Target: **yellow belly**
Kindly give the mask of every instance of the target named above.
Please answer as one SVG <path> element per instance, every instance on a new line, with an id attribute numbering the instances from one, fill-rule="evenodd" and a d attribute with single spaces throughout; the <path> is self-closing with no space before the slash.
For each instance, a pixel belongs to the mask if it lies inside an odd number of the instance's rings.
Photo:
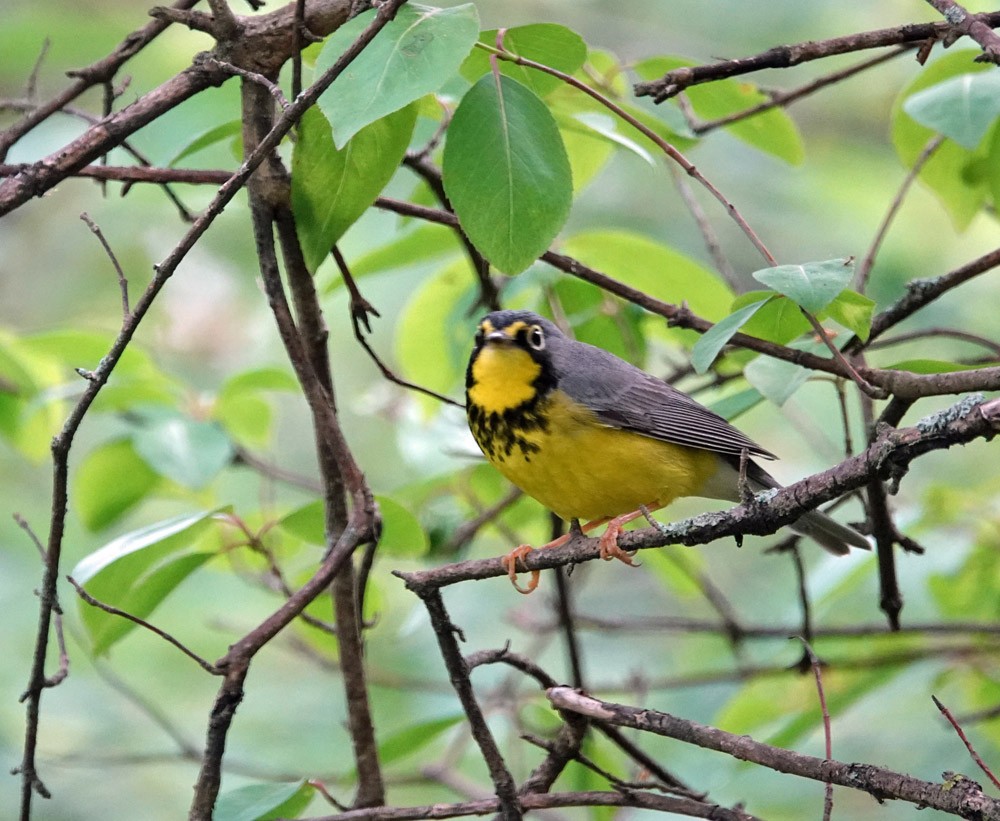
<path id="1" fill-rule="evenodd" d="M 667 443 L 599 423 L 589 411 L 574 406 L 565 394 L 556 390 L 543 412 L 547 420 L 546 429 L 525 431 L 522 437 L 538 449 L 514 447 L 509 453 L 496 453 L 488 458 L 510 481 L 564 519 L 592 520 L 621 515 L 635 510 L 642 504 L 656 510 L 678 497 L 696 495 L 715 473 L 720 461 L 714 453 Z"/>

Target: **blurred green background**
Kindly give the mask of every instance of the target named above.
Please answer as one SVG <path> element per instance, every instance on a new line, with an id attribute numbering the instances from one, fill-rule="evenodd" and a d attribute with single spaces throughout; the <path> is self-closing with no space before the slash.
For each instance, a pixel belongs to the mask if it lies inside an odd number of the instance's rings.
<path id="1" fill-rule="evenodd" d="M 39 768 L 55 799 L 35 802 L 36 819 L 177 819 L 186 813 L 197 764 L 180 756 L 172 732 L 197 752 L 217 683 L 153 636 L 137 631 L 98 663 L 85 652 L 71 589 L 61 587 L 72 666 L 69 681 L 44 694 Z M 889 143 L 889 111 L 900 88 L 921 70 L 905 56 L 792 106 L 807 149 L 803 165 L 791 167 L 720 133 L 697 147 L 690 156 L 744 213 L 782 263 L 862 255 L 905 172 Z M 27 334 L 61 328 L 115 333 L 120 319 L 118 287 L 106 255 L 78 216 L 84 211 L 101 227 L 127 272 L 134 298 L 186 228 L 158 188 L 138 185 L 122 199 L 119 186 L 72 180 L 0 221 L 0 333 Z M 777 45 L 938 18 L 924 2 L 840 3 L 830 0 L 565 2 L 477 2 L 484 28 L 547 21 L 562 23 L 627 62 L 665 53 L 701 61 L 752 54 Z M 282 351 L 260 289 L 245 199 L 238 196 L 172 278 L 136 339 L 164 371 L 186 385 L 191 408 L 208 400 L 228 376 L 251 366 L 283 363 Z M 343 801 L 351 794 L 335 780 L 351 770 L 341 694 L 327 656 L 299 632 L 275 641 L 256 661 L 231 735 L 225 789 L 256 777 L 326 777 Z M 338 400 L 347 435 L 377 494 L 387 494 L 469 464 L 474 450 L 459 413 L 427 416 L 422 405 L 383 380 L 352 338 L 343 288 L 325 299 Z M 723 640 L 655 633 L 626 637 L 587 631 L 584 661 L 594 692 L 723 726 L 738 726 L 741 712 L 801 701 L 803 710 L 815 709 L 809 688 L 789 676 L 762 678 L 745 693 L 732 681 L 661 687 L 662 680 L 733 667 Z M 972 703 L 996 698 L 996 664 L 952 680 L 940 656 L 899 670 L 871 672 L 870 693 L 834 716 L 834 758 L 874 762 L 934 781 L 945 768 L 975 774 L 963 748 L 940 721 L 926 694 L 932 691 Z M 51 465 L 16 452 L 0 439 L 0 643 L 9 658 L 0 668 L 0 759 L 6 772 L 20 761 L 24 714 L 17 700 L 27 680 L 37 615 L 38 555 L 10 514 L 21 514 L 43 538 L 49 512 Z M 906 600 L 904 622 L 938 618 L 926 579 L 959 568 L 970 529 L 996 527 L 996 478 L 985 444 L 921 459 L 894 502 L 902 525 L 913 525 L 929 554 L 899 559 Z M 45 39 L 51 42 L 38 76 L 36 98 L 44 100 L 68 83 L 62 72 L 97 60 L 144 20 L 144 7 L 129 2 L 6 2 L 0 14 L 0 99 L 20 98 Z M 415 722 L 459 713 L 421 606 L 389 572 L 407 560 L 380 560 L 374 581 L 379 619 L 368 652 L 380 738 Z M 623 227 L 661 240 L 708 264 L 703 242 L 662 167 L 655 174 L 637 157 L 619 156 L 577 200 L 566 233 L 593 227 Z M 997 245 L 996 221 L 983 215 L 959 235 L 931 193 L 916 186 L 888 236 L 870 294 L 882 307 L 900 296 L 906 280 L 941 274 Z M 275 606 L 276 596 L 246 582 L 222 558 L 188 580 L 154 618 L 211 660 Z M 558 676 L 566 674 L 559 639 L 531 628 L 551 621 L 550 589 L 524 599 L 499 580 L 449 589 L 446 601 L 473 649 L 503 645 L 535 656 Z M 780 410 L 764 404 L 740 419 L 741 427 L 784 458 L 775 474 L 787 481 L 836 462 L 842 448 L 828 385 L 810 385 Z M 762 788 L 757 771 L 664 740 L 644 740 L 663 762 L 723 804 L 742 800 L 766 818 L 819 817 L 822 788 L 788 779 Z M 749 539 L 741 552 L 728 543 L 705 549 L 710 576 L 753 623 L 794 624 L 798 614 L 790 562 L 759 553 L 766 540 Z M 652 558 L 641 571 L 609 565 L 579 568 L 573 578 L 581 612 L 602 616 L 712 615 L 702 599 L 670 594 L 658 575 L 676 572 Z M 879 620 L 876 573 L 868 556 L 838 562 L 810 553 L 812 591 L 821 624 Z M 238 88 L 233 81 L 182 106 L 132 140 L 155 163 L 165 163 L 194 135 L 218 124 L 220 108 L 238 118 Z M 209 40 L 174 26 L 125 68 L 130 81 L 119 102 L 125 104 L 184 68 Z M 396 321 L 415 288 L 436 270 L 430 262 L 363 280 L 364 293 L 383 315 L 373 326 L 372 345 L 394 363 Z M 283 511 L 309 500 L 308 494 L 233 469 L 204 491 L 200 502 Z M 312 475 L 316 468 L 303 403 L 295 396 L 278 395 L 275 438 L 263 456 L 284 467 Z M 935 305 L 922 322 L 995 332 L 996 282 L 984 277 Z M 197 499 L 180 494 L 140 508 L 110 532 L 90 533 L 70 511 L 64 570 L 123 530 L 188 509 Z M 396 765 L 390 800 L 397 804 L 452 800 L 444 787 L 422 787 L 403 778 L 442 756 L 458 729 Z M 504 717 L 503 698 L 524 697 L 499 670 L 479 670 L 474 681 L 486 691 L 495 684 L 491 715 L 515 767 L 530 766 L 538 754 L 515 742 L 519 729 Z M 54 117 L 14 146 L 7 162 L 30 162 L 58 148 L 85 127 L 79 119 Z M 350 231 L 342 247 L 351 260 L 401 228 L 395 216 L 370 212 Z M 747 288 L 760 259 L 711 202 L 706 208 Z M 858 59 L 850 56 L 752 76 L 765 88 L 791 88 Z M 839 790 L 836 804 L 841 818 L 910 819 L 912 807 L 878 807 L 871 798 Z M 784 639 L 748 644 L 742 662 L 775 665 L 794 663 L 801 649 Z M 102 415 L 83 424 L 71 463 L 115 433 L 117 422 Z M 235 158 L 222 145 L 192 157 L 193 166 L 232 168 Z M 507 548 L 503 535 L 487 530 L 470 555 L 490 556 Z M 1000 735 L 995 725 L 978 738 L 985 759 L 998 761 Z M 16 807 L 19 781 L 0 778 L 0 808 Z M 192 211 L 209 202 L 212 189 L 180 188 Z M 822 732 L 814 727 L 795 747 L 817 755 L 822 748 Z M 536 539 L 546 526 L 531 502 L 521 502 L 525 518 L 534 515 Z M 407 197 L 414 181 L 401 172 L 390 193 Z M 463 758 L 458 772 L 483 784 L 483 772 Z M 700 511 L 703 503 L 688 501 L 671 509 L 671 517 Z M 483 468 L 474 480 L 496 493 L 500 483 Z M 830 655 L 857 653 L 857 644 L 824 644 Z M 100 97 L 95 90 L 74 104 L 96 112 Z M 944 400 L 919 403 L 913 419 L 949 402 Z M 155 706 L 167 716 L 171 733 L 157 724 Z M 530 720 L 551 723 L 543 706 Z M 444 506 L 439 522 L 461 508 Z"/>

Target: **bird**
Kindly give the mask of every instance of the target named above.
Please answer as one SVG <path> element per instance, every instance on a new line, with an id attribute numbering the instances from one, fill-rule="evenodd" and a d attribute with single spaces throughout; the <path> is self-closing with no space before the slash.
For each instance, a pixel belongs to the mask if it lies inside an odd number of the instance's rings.
<path id="1" fill-rule="evenodd" d="M 608 526 L 600 541 L 600 557 L 631 563 L 630 555 L 616 545 L 623 524 L 669 504 L 678 497 L 696 496 L 738 502 L 748 493 L 781 487 L 754 459 L 777 458 L 721 417 L 683 392 L 604 349 L 572 339 L 549 320 L 527 310 L 501 310 L 488 313 L 478 324 L 466 373 L 466 413 L 471 434 L 488 461 L 513 484 L 570 524 L 570 534 L 545 546 L 564 543 L 572 534 L 586 532 L 606 522 Z M 791 527 L 836 555 L 848 554 L 850 547 L 872 549 L 864 535 L 815 509 L 802 515 Z M 516 562 L 532 549 L 523 544 L 502 558 L 513 585 L 522 592 L 530 592 L 539 584 L 536 570 L 527 589 L 516 582 Z"/>

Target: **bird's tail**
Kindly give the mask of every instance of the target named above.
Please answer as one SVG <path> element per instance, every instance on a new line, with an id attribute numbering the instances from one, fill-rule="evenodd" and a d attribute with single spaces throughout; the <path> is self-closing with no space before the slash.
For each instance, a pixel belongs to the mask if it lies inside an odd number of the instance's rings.
<path id="1" fill-rule="evenodd" d="M 791 525 L 791 529 L 798 533 L 810 537 L 829 552 L 835 555 L 843 555 L 848 553 L 851 547 L 871 550 L 871 545 L 867 539 L 851 527 L 841 524 L 820 511 L 814 510 L 808 512 Z"/>
<path id="2" fill-rule="evenodd" d="M 851 547 L 871 550 L 871 543 L 861 534 L 852 528 L 836 521 L 821 511 L 815 510 L 806 513 L 790 526 L 792 530 L 813 539 L 834 556 L 847 554 Z M 740 501 L 740 495 L 738 490 L 739 470 L 739 460 L 720 460 L 720 469 L 701 494 L 709 497 Z M 756 462 L 747 461 L 747 477 L 750 487 L 754 492 L 781 487 L 779 483 Z"/>

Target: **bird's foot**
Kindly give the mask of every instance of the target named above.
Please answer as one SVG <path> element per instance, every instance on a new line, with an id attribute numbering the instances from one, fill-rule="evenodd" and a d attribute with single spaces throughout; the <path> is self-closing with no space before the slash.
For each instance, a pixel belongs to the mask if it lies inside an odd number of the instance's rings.
<path id="1" fill-rule="evenodd" d="M 529 571 L 531 575 L 527 587 L 522 587 L 517 580 L 517 561 L 521 560 L 523 569 L 528 570 L 523 560 L 533 549 L 530 545 L 522 544 L 502 557 L 501 563 L 505 569 L 512 584 L 517 591 L 523 594 L 528 594 L 534 591 L 538 586 L 540 578 L 540 570 L 534 568 Z M 571 534 L 561 536 L 538 548 L 540 550 L 561 546 L 569 540 Z"/>
<path id="2" fill-rule="evenodd" d="M 638 566 L 637 562 L 633 561 L 634 551 L 626 551 L 619 547 L 618 541 L 623 525 L 643 515 L 640 510 L 614 518 L 609 521 L 606 530 L 601 536 L 599 542 L 599 552 L 600 558 L 606 561 L 617 559 L 632 567 Z"/>

